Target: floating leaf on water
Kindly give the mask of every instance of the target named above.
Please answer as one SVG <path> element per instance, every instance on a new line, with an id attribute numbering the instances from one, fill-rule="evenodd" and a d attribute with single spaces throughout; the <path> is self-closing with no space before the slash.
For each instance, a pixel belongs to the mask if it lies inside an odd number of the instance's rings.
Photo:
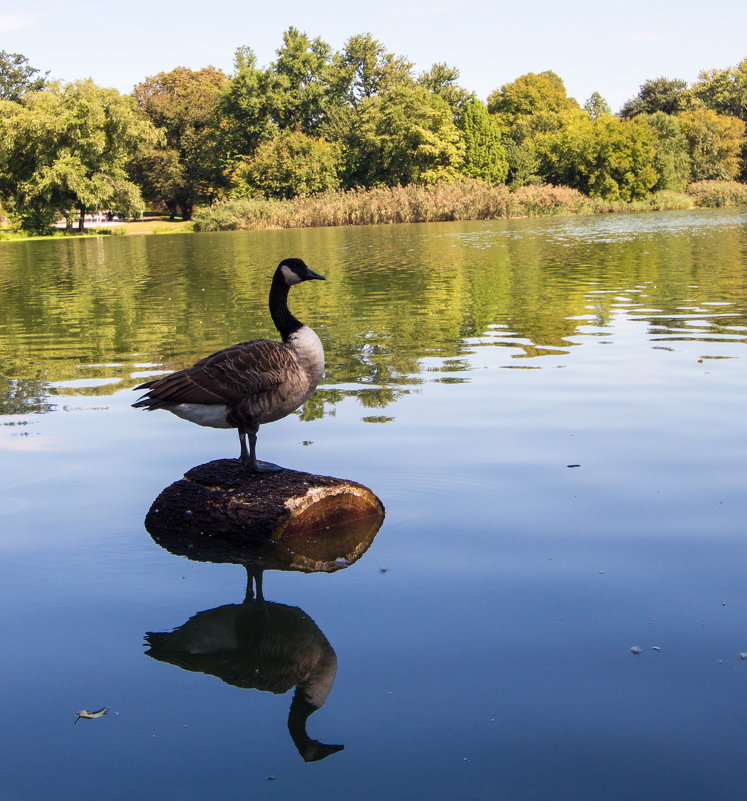
<path id="1" fill-rule="evenodd" d="M 92 719 L 100 717 L 106 714 L 108 710 L 108 707 L 105 707 L 100 710 L 89 712 L 85 709 L 78 711 L 74 711 L 74 713 L 77 717 L 75 723 L 82 718 L 83 719 Z"/>

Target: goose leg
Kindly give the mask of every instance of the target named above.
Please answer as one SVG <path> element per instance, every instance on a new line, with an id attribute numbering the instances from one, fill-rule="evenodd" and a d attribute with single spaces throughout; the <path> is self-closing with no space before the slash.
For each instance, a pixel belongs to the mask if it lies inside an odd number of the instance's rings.
<path id="1" fill-rule="evenodd" d="M 245 465 L 249 466 L 251 463 L 250 453 L 247 451 L 246 440 L 247 431 L 239 427 L 238 432 L 240 443 L 240 462 Z"/>
<path id="2" fill-rule="evenodd" d="M 258 567 L 249 564 L 245 564 L 247 576 L 247 586 L 245 595 L 244 604 L 250 604 L 255 598 L 255 593 L 254 589 L 256 585 L 256 600 L 259 602 L 264 602 L 262 587 L 262 569 Z"/>
<path id="3" fill-rule="evenodd" d="M 240 459 L 241 463 L 249 470 L 255 472 L 272 472 L 281 471 L 283 468 L 275 464 L 256 460 L 256 447 L 258 426 L 250 429 L 239 427 L 239 436 L 241 448 Z M 248 438 L 249 446 L 248 451 L 245 438 Z"/>
<path id="4" fill-rule="evenodd" d="M 256 590 L 256 599 L 260 602 L 264 602 L 263 592 L 262 587 L 262 581 L 263 573 L 261 568 L 255 568 L 253 573 Z"/>
<path id="5" fill-rule="evenodd" d="M 253 470 L 257 470 L 258 468 L 256 457 L 257 429 L 248 432 L 249 447 L 250 451 L 249 458 L 249 464 Z"/>

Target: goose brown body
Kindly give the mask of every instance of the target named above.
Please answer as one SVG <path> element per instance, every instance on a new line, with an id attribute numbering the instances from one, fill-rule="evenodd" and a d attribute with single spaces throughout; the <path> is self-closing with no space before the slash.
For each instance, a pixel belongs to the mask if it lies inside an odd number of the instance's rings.
<path id="1" fill-rule="evenodd" d="M 261 469 L 256 461 L 255 450 L 257 429 L 262 424 L 279 420 L 301 406 L 316 388 L 324 369 L 324 354 L 322 345 L 316 333 L 293 317 L 286 304 L 289 287 L 304 280 L 324 278 L 309 269 L 300 259 L 285 259 L 278 267 L 273 278 L 270 293 L 270 313 L 282 337 L 282 342 L 261 339 L 241 342 L 205 357 L 192 366 L 140 385 L 136 389 L 147 389 L 147 393 L 132 405 L 150 410 L 164 409 L 197 424 L 220 428 L 238 428 L 241 447 L 241 460 L 253 469 Z M 250 451 L 246 450 L 245 435 L 249 437 Z"/>

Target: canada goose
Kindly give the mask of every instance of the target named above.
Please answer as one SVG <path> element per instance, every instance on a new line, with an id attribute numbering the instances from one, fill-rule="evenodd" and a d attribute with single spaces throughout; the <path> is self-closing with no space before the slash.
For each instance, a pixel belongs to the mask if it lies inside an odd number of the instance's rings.
<path id="1" fill-rule="evenodd" d="M 135 390 L 148 389 L 147 393 L 132 405 L 150 410 L 165 409 L 178 416 L 201 425 L 219 428 L 238 428 L 240 443 L 240 461 L 252 471 L 280 470 L 276 465 L 257 461 L 255 449 L 258 428 L 262 424 L 279 420 L 300 407 L 314 391 L 324 371 L 324 353 L 320 339 L 314 331 L 296 319 L 288 309 L 287 296 L 291 286 L 310 279 L 324 280 L 324 276 L 315 273 L 299 258 L 287 258 L 280 263 L 273 276 L 269 296 L 269 306 L 272 319 L 282 338 L 282 342 L 259 339 L 236 344 L 202 359 L 192 366 L 137 386 Z M 249 451 L 246 446 L 246 434 L 249 439 Z"/>

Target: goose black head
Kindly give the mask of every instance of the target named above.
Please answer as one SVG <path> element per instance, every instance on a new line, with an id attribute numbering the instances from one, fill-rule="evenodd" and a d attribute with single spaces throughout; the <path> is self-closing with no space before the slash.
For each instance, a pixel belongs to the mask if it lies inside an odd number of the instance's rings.
<path id="1" fill-rule="evenodd" d="M 287 286 L 291 286 L 306 280 L 317 279 L 326 281 L 325 277 L 313 271 L 300 258 L 289 258 L 283 260 L 278 267 L 278 271 L 282 274 L 284 280 Z"/>

